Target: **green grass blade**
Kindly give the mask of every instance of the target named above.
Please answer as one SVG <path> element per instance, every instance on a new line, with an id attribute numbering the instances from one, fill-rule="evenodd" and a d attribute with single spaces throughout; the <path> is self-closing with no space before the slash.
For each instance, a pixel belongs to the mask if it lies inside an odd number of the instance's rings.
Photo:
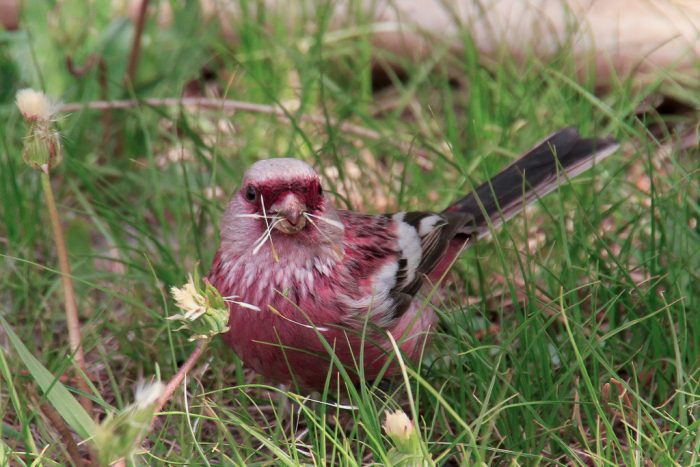
<path id="1" fill-rule="evenodd" d="M 95 430 L 95 423 L 78 402 L 58 379 L 35 358 L 12 329 L 4 318 L 0 316 L 0 323 L 4 328 L 13 347 L 33 378 L 45 394 L 48 400 L 74 431 L 83 439 L 88 439 Z"/>

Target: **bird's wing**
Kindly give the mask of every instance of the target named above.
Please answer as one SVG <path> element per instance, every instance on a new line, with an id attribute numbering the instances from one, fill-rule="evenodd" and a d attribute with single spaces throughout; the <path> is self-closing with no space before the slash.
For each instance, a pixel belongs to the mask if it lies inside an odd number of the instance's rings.
<path id="1" fill-rule="evenodd" d="M 346 256 L 344 261 L 346 292 L 341 298 L 348 319 L 366 319 L 387 328 L 406 312 L 427 275 L 439 279 L 467 244 L 489 233 L 492 228 L 509 219 L 529 204 L 550 192 L 569 177 L 573 177 L 614 152 L 618 145 L 612 138 L 598 139 L 582 138 L 574 128 L 567 128 L 554 133 L 494 177 L 441 213 L 425 212 L 409 212 L 383 216 L 371 216 L 348 212 L 340 214 L 345 226 L 344 248 Z"/>
<path id="2" fill-rule="evenodd" d="M 372 323 L 389 328 L 409 307 L 416 293 L 420 290 L 425 278 L 441 260 L 451 240 L 466 221 L 464 215 L 458 213 L 402 212 L 390 215 L 374 216 L 345 212 L 340 215 L 345 226 L 344 252 L 344 268 L 347 272 L 345 279 L 348 286 L 341 296 L 346 311 L 345 322 L 361 322 L 368 318 Z"/>

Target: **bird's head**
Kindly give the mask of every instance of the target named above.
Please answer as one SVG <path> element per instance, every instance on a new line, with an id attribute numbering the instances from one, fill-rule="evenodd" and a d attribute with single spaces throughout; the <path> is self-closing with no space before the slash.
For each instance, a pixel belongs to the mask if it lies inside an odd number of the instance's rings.
<path id="1" fill-rule="evenodd" d="M 222 229 L 222 237 L 226 237 L 226 230 L 236 226 L 239 234 L 242 228 L 248 235 L 263 235 L 256 245 L 264 245 L 264 238 L 272 236 L 311 242 L 332 239 L 336 242 L 342 235 L 343 227 L 331 202 L 325 197 L 320 178 L 310 165 L 302 161 L 289 158 L 260 160 L 249 168 L 245 174 L 240 188 L 233 198 L 226 212 Z"/>

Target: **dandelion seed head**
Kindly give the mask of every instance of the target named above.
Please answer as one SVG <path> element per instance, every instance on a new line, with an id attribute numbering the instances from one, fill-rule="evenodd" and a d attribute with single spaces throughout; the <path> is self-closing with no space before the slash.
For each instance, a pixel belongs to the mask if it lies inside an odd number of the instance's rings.
<path id="1" fill-rule="evenodd" d="M 163 394 L 165 390 L 165 386 L 161 381 L 156 381 L 151 383 L 146 383 L 142 382 L 137 385 L 135 392 L 135 405 L 139 408 L 145 408 L 157 402 Z"/>
<path id="2" fill-rule="evenodd" d="M 50 121 L 56 109 L 55 105 L 43 92 L 28 88 L 19 90 L 16 94 L 16 105 L 26 120 L 35 120 Z"/>

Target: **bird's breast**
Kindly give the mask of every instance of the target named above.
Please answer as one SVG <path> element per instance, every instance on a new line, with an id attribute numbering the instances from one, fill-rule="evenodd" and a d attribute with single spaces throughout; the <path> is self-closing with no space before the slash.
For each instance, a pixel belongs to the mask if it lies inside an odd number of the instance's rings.
<path id="1" fill-rule="evenodd" d="M 299 305 L 314 293 L 315 289 L 332 275 L 337 263 L 332 257 L 320 255 L 300 255 L 299 253 L 287 255 L 283 252 L 277 252 L 277 256 L 264 254 L 257 255 L 249 254 L 235 258 L 226 258 L 223 254 L 216 260 L 211 274 L 212 282 L 224 296 L 236 296 L 241 301 L 264 308 L 280 299 Z"/>

